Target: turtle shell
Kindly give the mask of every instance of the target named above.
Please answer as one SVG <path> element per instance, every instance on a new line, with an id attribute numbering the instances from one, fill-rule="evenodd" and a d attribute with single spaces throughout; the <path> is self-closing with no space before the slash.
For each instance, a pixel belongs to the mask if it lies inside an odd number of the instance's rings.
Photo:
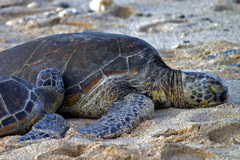
<path id="1" fill-rule="evenodd" d="M 0 136 L 4 135 L 18 132 L 24 129 L 25 126 L 29 123 L 28 120 L 29 116 L 31 116 L 31 113 L 34 109 L 34 104 L 36 99 L 36 95 L 32 92 L 33 86 L 28 82 L 24 80 L 17 77 L 8 77 L 2 76 L 4 77 L 0 77 Z"/>
<path id="2" fill-rule="evenodd" d="M 159 56 L 156 50 L 146 42 L 138 38 L 125 35 L 93 32 L 85 32 L 81 33 L 62 34 L 45 37 L 11 48 L 0 53 L 0 63 L 1 61 L 0 75 L 12 75 L 19 76 L 32 82 L 35 82 L 38 73 L 41 69 L 50 68 L 57 68 L 62 72 L 65 86 L 65 100 L 70 102 L 77 101 L 82 93 L 86 94 L 100 82 L 105 77 L 120 75 L 134 74 L 138 73 L 141 67 L 153 56 Z M 164 65 L 166 64 L 162 61 Z"/>

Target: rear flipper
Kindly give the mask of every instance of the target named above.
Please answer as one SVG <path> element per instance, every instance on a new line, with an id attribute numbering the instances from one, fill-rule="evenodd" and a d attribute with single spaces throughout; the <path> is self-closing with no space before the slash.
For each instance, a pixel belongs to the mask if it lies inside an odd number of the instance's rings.
<path id="1" fill-rule="evenodd" d="M 28 140 L 33 140 L 50 137 L 51 138 L 62 138 L 65 134 L 69 128 L 68 124 L 67 123 L 63 117 L 57 114 L 45 114 L 43 118 L 33 126 L 31 131 L 24 135 L 19 138 L 18 142 L 20 142 Z"/>
<path id="2" fill-rule="evenodd" d="M 85 128 L 82 128 L 78 130 L 80 134 L 90 138 L 102 138 L 100 139 L 109 138 L 113 138 L 119 136 L 124 133 L 128 133 L 129 132 L 141 122 L 146 119 L 147 119 L 151 118 L 154 111 L 154 105 L 151 99 L 145 96 L 145 95 L 133 93 L 128 95 L 121 100 L 114 103 L 107 114 L 101 118 L 95 123 Z"/>

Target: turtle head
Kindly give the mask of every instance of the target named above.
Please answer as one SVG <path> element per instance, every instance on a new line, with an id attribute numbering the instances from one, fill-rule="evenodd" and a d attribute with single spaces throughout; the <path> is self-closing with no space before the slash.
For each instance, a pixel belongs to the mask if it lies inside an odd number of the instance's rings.
<path id="1" fill-rule="evenodd" d="M 47 88 L 55 90 L 59 93 L 62 94 L 64 90 L 64 85 L 62 77 L 60 71 L 57 69 L 47 68 L 49 69 L 41 70 L 39 73 L 37 77 L 36 86 L 38 88 Z"/>
<path id="2" fill-rule="evenodd" d="M 184 97 L 188 104 L 189 105 L 195 107 L 209 107 L 213 106 L 218 105 L 225 102 L 227 100 L 228 96 L 228 90 L 226 86 L 225 86 L 220 78 L 209 74 L 198 72 L 181 72 L 183 73 L 182 78 L 183 85 Z"/>

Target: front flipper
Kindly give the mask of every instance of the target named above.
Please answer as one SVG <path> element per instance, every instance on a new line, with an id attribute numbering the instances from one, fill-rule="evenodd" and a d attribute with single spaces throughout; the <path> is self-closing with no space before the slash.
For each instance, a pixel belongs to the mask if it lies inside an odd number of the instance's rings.
<path id="1" fill-rule="evenodd" d="M 107 114 L 101 118 L 95 123 L 85 128 L 82 128 L 78 130 L 80 134 L 90 138 L 102 138 L 100 139 L 109 138 L 114 138 L 124 133 L 128 133 L 129 132 L 141 122 L 146 119 L 147 119 L 151 118 L 154 111 L 154 105 L 151 99 L 142 94 L 138 94 L 134 93 L 128 95 L 121 100 L 114 103 Z"/>
<path id="2" fill-rule="evenodd" d="M 57 114 L 45 114 L 43 118 L 33 126 L 31 131 L 24 135 L 19 138 L 18 142 L 20 142 L 28 140 L 33 140 L 50 137 L 51 138 L 62 138 L 66 132 L 69 128 L 69 127 L 67 123 L 63 117 Z"/>

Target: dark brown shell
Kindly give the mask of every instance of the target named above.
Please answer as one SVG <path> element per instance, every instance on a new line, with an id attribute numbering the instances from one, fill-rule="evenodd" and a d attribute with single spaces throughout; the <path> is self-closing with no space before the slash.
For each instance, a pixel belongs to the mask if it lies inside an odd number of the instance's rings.
<path id="1" fill-rule="evenodd" d="M 12 75 L 19 76 L 32 82 L 35 82 L 38 72 L 42 69 L 51 67 L 60 69 L 62 71 L 66 90 L 66 97 L 74 99 L 78 99 L 81 92 L 87 94 L 90 89 L 91 89 L 102 79 L 104 75 L 107 76 L 134 74 L 138 72 L 141 66 L 143 66 L 152 56 L 159 56 L 156 50 L 146 42 L 137 38 L 124 35 L 92 32 L 82 32 L 84 33 L 63 34 L 50 36 L 39 39 L 11 48 L 0 53 L 0 60 L 1 66 L 0 71 L 0 75 Z"/>

